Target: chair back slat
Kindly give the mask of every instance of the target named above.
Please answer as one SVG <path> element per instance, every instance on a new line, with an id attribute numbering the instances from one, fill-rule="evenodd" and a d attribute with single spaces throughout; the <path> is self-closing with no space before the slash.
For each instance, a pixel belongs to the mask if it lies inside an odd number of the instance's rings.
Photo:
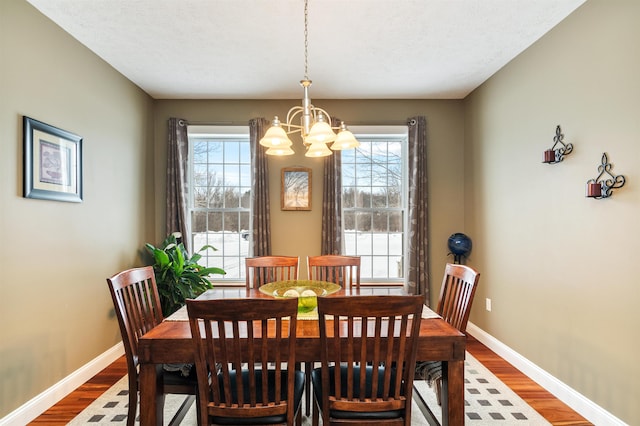
<path id="1" fill-rule="evenodd" d="M 338 284 L 342 287 L 348 289 L 360 287 L 360 268 L 361 260 L 359 256 L 323 255 L 319 256 L 310 256 L 307 258 L 308 272 L 308 279 L 313 280 L 326 281 Z"/>
<path id="2" fill-rule="evenodd" d="M 245 258 L 246 278 L 246 283 L 247 289 L 254 288 L 258 288 L 263 285 L 272 282 L 298 279 L 299 258 L 291 256 L 259 256 L 261 257 Z"/>
<path id="3" fill-rule="evenodd" d="M 153 267 L 148 266 L 125 270 L 107 279 L 108 287 L 111 295 L 123 342 L 127 364 L 127 371 L 129 391 L 127 419 L 127 426 L 134 426 L 138 402 L 138 344 L 141 337 L 163 321 L 163 315 Z M 176 376 L 170 381 L 163 381 L 162 392 L 166 393 L 191 395 L 174 415 L 173 420 L 182 419 L 191 406 L 196 392 L 196 382 L 193 377 Z"/>
<path id="4" fill-rule="evenodd" d="M 410 417 L 413 376 L 423 301 L 421 296 L 386 296 L 359 296 L 318 298 L 318 305 L 321 345 L 321 367 L 322 393 L 321 410 L 324 424 L 336 422 L 329 414 L 335 410 L 344 411 L 354 414 L 395 410 L 399 413 L 398 424 L 405 424 Z"/>
<path id="5" fill-rule="evenodd" d="M 443 281 L 440 292 L 437 313 L 441 315 L 443 319 L 464 333 L 467 325 L 474 296 L 477 286 L 479 280 L 480 274 L 469 266 L 457 264 L 446 264 Z"/>
<path id="6" fill-rule="evenodd" d="M 108 286 L 114 303 L 115 310 L 128 359 L 130 358 L 137 367 L 138 345 L 139 338 L 160 323 L 163 319 L 153 268 L 149 267 L 136 268 L 123 271 L 107 279 Z"/>
<path id="7" fill-rule="evenodd" d="M 235 299 L 213 300 L 186 300 L 194 350 L 196 355 L 196 366 L 198 378 L 211 372 L 211 379 L 199 382 L 203 404 L 201 423 L 207 425 L 211 418 L 250 418 L 284 415 L 293 422 L 293 397 L 282 398 L 294 394 L 295 345 L 297 318 L 297 299 L 287 299 Z M 283 350 L 288 357 L 283 364 Z M 282 390 L 283 383 L 286 383 L 286 393 Z M 217 366 L 215 371 L 209 366 Z"/>

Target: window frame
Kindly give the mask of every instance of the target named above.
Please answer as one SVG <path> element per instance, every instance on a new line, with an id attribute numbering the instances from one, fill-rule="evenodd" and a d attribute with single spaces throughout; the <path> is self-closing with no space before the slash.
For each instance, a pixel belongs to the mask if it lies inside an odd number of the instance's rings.
<path id="1" fill-rule="evenodd" d="M 186 196 L 187 200 L 189 229 L 191 234 L 189 237 L 194 251 L 200 249 L 195 244 L 192 223 L 191 224 L 193 211 L 220 212 L 224 215 L 225 211 L 232 213 L 248 212 L 249 216 L 248 239 L 249 246 L 245 256 L 241 253 L 237 256 L 238 262 L 238 277 L 214 276 L 217 285 L 244 285 L 245 281 L 245 259 L 251 252 L 252 241 L 251 206 L 250 201 L 247 209 L 241 206 L 230 208 L 195 208 L 194 203 L 194 159 L 194 141 L 203 140 L 220 140 L 229 141 L 236 140 L 249 143 L 249 157 L 246 162 L 251 165 L 250 142 L 250 126 L 216 125 L 187 125 L 189 159 L 187 169 L 188 188 Z M 250 200 L 253 189 L 252 182 L 252 172 L 250 168 L 249 182 Z M 220 256 L 211 256 L 211 257 L 224 259 L 225 257 L 232 258 L 236 256 L 224 256 L 224 250 Z M 218 251 L 225 249 L 212 244 Z M 210 265 L 216 266 L 224 269 L 224 265 Z M 244 160 L 240 155 L 238 160 Z M 238 188 L 245 188 L 244 185 Z"/>
<path id="2" fill-rule="evenodd" d="M 392 277 L 381 278 L 371 277 L 362 278 L 361 282 L 373 285 L 403 285 L 406 281 L 407 238 L 406 234 L 408 227 L 408 127 L 400 125 L 377 125 L 357 126 L 349 126 L 349 129 L 360 142 L 369 141 L 397 141 L 401 143 L 401 187 L 400 191 L 401 195 L 401 207 L 396 209 L 384 208 L 384 212 L 395 211 L 400 211 L 402 215 L 402 229 L 401 276 L 396 278 Z M 344 198 L 342 198 L 342 225 L 343 251 L 345 255 L 357 255 L 357 253 L 350 253 L 346 251 L 346 236 L 344 226 L 344 214 L 345 210 L 344 203 Z M 345 184 L 344 175 L 342 175 L 342 190 L 341 197 L 343 197 Z M 371 208 L 362 210 L 376 211 L 373 205 Z M 387 252 L 386 256 L 388 265 L 390 256 Z M 356 208 L 348 208 L 347 210 L 356 211 Z M 377 258 L 371 253 L 372 260 Z M 341 173 L 344 173 L 344 164 Z M 389 268 L 386 273 L 389 275 Z M 361 275 L 363 271 L 361 268 Z"/>

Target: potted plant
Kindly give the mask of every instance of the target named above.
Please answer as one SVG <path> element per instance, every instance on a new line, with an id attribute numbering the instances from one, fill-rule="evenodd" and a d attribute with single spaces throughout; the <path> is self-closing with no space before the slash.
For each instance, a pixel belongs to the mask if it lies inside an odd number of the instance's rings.
<path id="1" fill-rule="evenodd" d="M 180 233 L 173 233 L 166 238 L 158 248 L 146 242 L 145 246 L 154 259 L 153 266 L 161 304 L 163 315 L 167 316 L 176 311 L 185 304 L 185 298 L 195 298 L 207 289 L 214 288 L 208 277 L 211 274 L 227 274 L 223 269 L 215 267 L 205 267 L 197 263 L 202 257 L 201 253 L 209 249 L 216 250 L 212 245 L 205 245 L 190 257 L 182 242 Z"/>

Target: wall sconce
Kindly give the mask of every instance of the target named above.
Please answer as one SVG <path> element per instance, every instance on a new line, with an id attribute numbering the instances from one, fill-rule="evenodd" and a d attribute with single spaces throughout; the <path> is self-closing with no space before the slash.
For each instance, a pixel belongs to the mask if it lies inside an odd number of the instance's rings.
<path id="1" fill-rule="evenodd" d="M 569 154 L 573 151 L 573 146 L 571 143 L 565 144 L 563 141 L 564 136 L 561 132 L 560 124 L 556 128 L 556 134 L 553 139 L 554 140 L 554 144 L 551 149 L 549 149 L 544 152 L 544 156 L 543 163 L 551 164 L 555 164 L 561 162 L 564 156 Z M 557 145 L 561 145 L 561 146 L 556 149 Z"/>
<path id="2" fill-rule="evenodd" d="M 613 175 L 611 172 L 612 164 L 608 162 L 608 158 L 606 153 L 603 153 L 601 163 L 598 167 L 599 175 L 594 179 L 587 180 L 586 192 L 586 196 L 590 198 L 601 199 L 610 197 L 612 194 L 612 189 L 621 188 L 625 183 L 625 177 L 622 175 Z M 603 179 L 602 178 L 605 173 L 611 178 Z"/>

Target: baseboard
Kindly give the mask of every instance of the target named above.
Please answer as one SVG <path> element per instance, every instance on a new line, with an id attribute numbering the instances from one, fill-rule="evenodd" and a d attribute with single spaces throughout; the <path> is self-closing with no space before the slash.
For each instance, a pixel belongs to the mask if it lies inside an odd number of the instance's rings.
<path id="1" fill-rule="evenodd" d="M 627 424 L 578 392 L 536 365 L 475 325 L 469 321 L 467 328 L 468 333 L 522 372 L 592 423 L 596 425 L 609 425 L 613 426 L 618 425 L 623 426 Z"/>
<path id="2" fill-rule="evenodd" d="M 30 422 L 94 376 L 124 354 L 124 348 L 122 343 L 120 342 L 51 387 L 30 400 L 6 416 L 0 419 L 0 425 L 5 426 L 21 426 Z"/>

